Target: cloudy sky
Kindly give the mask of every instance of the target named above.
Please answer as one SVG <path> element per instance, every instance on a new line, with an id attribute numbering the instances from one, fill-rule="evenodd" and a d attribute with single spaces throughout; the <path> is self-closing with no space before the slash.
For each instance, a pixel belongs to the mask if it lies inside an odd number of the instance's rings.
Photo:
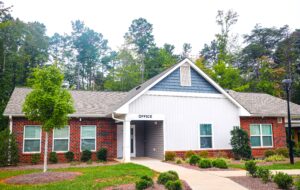
<path id="1" fill-rule="evenodd" d="M 263 26 L 269 27 L 274 26 L 279 27 L 288 24 L 293 29 L 300 28 L 300 0 L 25 0 L 6 0 L 5 5 L 14 5 L 12 15 L 26 21 L 38 21 L 44 23 L 48 29 L 47 34 L 51 35 L 56 32 L 62 34 L 71 32 L 71 21 L 78 19 L 83 20 L 87 26 L 103 34 L 105 38 L 109 40 L 109 46 L 115 49 L 123 43 L 123 37 L 133 19 L 143 17 L 153 24 L 153 30 L 156 42 L 160 46 L 165 43 L 175 44 L 177 52 L 181 51 L 182 44 L 186 42 L 192 44 L 194 54 L 200 51 L 204 44 L 210 42 L 218 31 L 215 21 L 217 10 L 226 10 L 231 9 L 239 13 L 239 18 L 238 22 L 233 29 L 234 33 L 244 34 L 249 33 L 256 23 L 260 23 Z"/>

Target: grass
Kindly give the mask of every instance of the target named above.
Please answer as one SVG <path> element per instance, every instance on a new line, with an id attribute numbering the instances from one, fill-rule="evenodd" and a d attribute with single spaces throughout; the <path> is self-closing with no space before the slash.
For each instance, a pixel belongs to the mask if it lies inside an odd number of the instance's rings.
<path id="1" fill-rule="evenodd" d="M 80 189 L 84 190 L 91 189 L 100 189 L 104 187 L 118 185 L 122 184 L 133 183 L 138 180 L 141 176 L 146 175 L 153 177 L 154 173 L 153 171 L 146 167 L 130 163 L 126 164 L 120 164 L 108 166 L 104 166 L 81 168 L 73 168 L 61 169 L 49 170 L 52 171 L 64 171 L 79 172 L 83 173 L 74 180 L 69 180 L 57 182 L 50 183 L 41 185 L 11 185 L 5 184 L 0 182 L 0 189 L 5 189 L 10 190 L 14 189 L 19 190 L 30 190 L 34 189 L 57 190 L 61 189 L 68 190 Z M 0 181 L 6 178 L 19 175 L 32 173 L 37 172 L 42 172 L 39 170 L 21 170 L 19 171 L 0 171 Z"/>
<path id="2" fill-rule="evenodd" d="M 276 170 L 293 169 L 300 169 L 300 161 L 297 162 L 296 161 L 294 165 L 292 165 L 288 163 L 274 163 L 271 165 L 264 165 L 260 167 L 266 168 L 272 170 Z M 245 169 L 245 168 L 244 164 L 228 164 L 229 168 L 234 168 Z"/>

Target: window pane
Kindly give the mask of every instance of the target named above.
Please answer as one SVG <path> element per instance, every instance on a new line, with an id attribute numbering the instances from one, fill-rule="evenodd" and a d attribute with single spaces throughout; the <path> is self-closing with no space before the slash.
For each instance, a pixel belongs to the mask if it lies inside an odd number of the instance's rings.
<path id="1" fill-rule="evenodd" d="M 87 150 L 95 150 L 95 139 L 82 139 L 81 144 L 81 149 L 82 151 Z"/>
<path id="2" fill-rule="evenodd" d="M 211 124 L 201 124 L 200 127 L 200 135 L 212 135 L 212 133 Z"/>
<path id="3" fill-rule="evenodd" d="M 250 125 L 250 135 L 260 135 L 260 125 Z"/>
<path id="4" fill-rule="evenodd" d="M 201 142 L 200 147 L 203 148 L 212 148 L 212 137 L 201 137 L 200 140 L 200 144 Z"/>
<path id="5" fill-rule="evenodd" d="M 82 126 L 82 134 L 81 138 L 95 138 L 96 134 L 95 133 L 95 126 Z"/>
<path id="6" fill-rule="evenodd" d="M 262 135 L 272 135 L 272 129 L 271 125 L 262 125 Z"/>
<path id="7" fill-rule="evenodd" d="M 261 146 L 260 137 L 252 137 L 250 139 L 252 147 L 253 146 Z"/>
<path id="8" fill-rule="evenodd" d="M 68 140 L 66 139 L 61 139 L 57 140 L 54 140 L 54 151 L 68 151 Z"/>
<path id="9" fill-rule="evenodd" d="M 25 140 L 24 145 L 24 152 L 39 152 L 40 150 L 40 140 Z"/>
<path id="10" fill-rule="evenodd" d="M 40 126 L 25 126 L 25 138 L 40 138 L 40 133 L 41 131 Z"/>
<path id="11" fill-rule="evenodd" d="M 272 146 L 272 137 L 270 136 L 264 136 L 263 139 L 263 146 Z"/>
<path id="12" fill-rule="evenodd" d="M 69 138 L 69 128 L 67 125 L 66 127 L 59 129 L 54 129 L 54 138 Z"/>

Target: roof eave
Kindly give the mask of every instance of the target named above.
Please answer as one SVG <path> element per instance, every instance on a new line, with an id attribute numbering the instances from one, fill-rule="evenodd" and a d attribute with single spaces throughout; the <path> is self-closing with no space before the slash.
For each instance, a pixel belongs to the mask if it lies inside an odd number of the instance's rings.
<path id="1" fill-rule="evenodd" d="M 89 118 L 111 118 L 111 114 L 69 114 L 68 117 L 74 117 Z M 4 113 L 3 116 L 10 117 L 8 116 L 17 117 L 25 117 L 25 114 L 15 113 Z"/>

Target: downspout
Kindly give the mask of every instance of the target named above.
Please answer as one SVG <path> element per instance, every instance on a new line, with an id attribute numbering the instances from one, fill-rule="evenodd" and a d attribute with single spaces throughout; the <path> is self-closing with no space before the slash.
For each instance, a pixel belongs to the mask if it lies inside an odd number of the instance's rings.
<path id="1" fill-rule="evenodd" d="M 9 115 L 9 131 L 11 135 L 12 133 L 12 128 L 13 124 L 12 115 Z"/>
<path id="2" fill-rule="evenodd" d="M 8 147 L 9 151 L 8 156 L 8 160 L 9 166 L 11 163 L 11 137 L 10 139 L 12 132 L 12 128 L 13 124 L 12 115 L 9 115 L 9 146 Z"/>

